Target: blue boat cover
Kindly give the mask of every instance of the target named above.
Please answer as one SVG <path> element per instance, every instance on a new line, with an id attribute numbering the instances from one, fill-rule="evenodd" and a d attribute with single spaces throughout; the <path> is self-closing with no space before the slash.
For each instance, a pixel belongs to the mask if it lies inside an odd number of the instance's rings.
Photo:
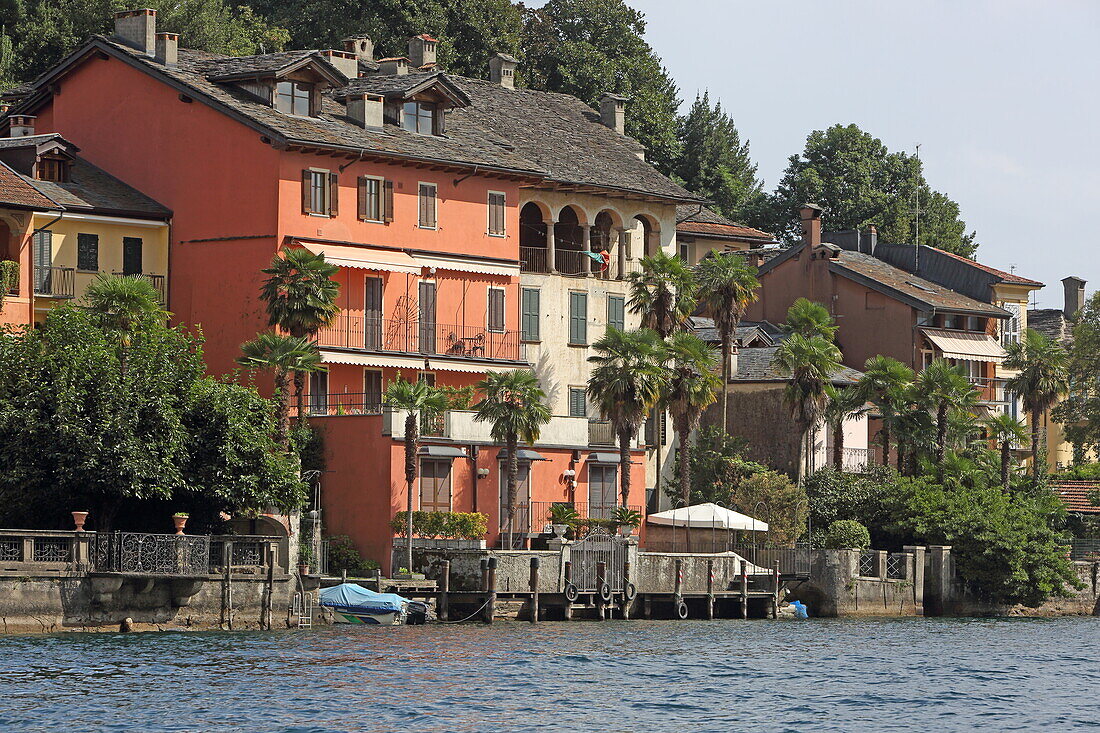
<path id="1" fill-rule="evenodd" d="M 334 607 L 369 613 L 380 613 L 399 612 L 409 601 L 403 597 L 393 593 L 378 593 L 367 589 L 355 584 L 345 583 L 320 590 L 320 605 L 328 607 Z"/>

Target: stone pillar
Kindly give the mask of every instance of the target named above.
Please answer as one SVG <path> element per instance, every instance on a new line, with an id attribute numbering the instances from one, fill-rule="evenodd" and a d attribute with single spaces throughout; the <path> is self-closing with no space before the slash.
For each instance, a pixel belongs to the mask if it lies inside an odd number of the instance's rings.
<path id="1" fill-rule="evenodd" d="M 626 230 L 622 227 L 618 227 L 614 230 L 617 234 L 618 243 L 617 252 L 617 263 L 618 271 L 617 276 L 620 280 L 625 278 L 626 274 L 626 264 L 628 259 L 627 246 L 628 239 Z"/>
<path id="2" fill-rule="evenodd" d="M 951 546 L 928 546 L 928 553 L 929 557 L 924 592 L 924 606 L 926 615 L 937 616 L 943 616 L 950 612 L 952 599 L 951 554 Z"/>
<path id="3" fill-rule="evenodd" d="M 546 229 L 547 270 L 547 272 L 553 274 L 557 274 L 555 242 L 555 229 L 556 221 L 547 218 L 544 222 Z"/>
<path id="4" fill-rule="evenodd" d="M 873 576 L 884 580 L 888 575 L 887 570 L 888 551 L 875 551 L 875 554 L 873 564 Z"/>
<path id="5" fill-rule="evenodd" d="M 926 547 L 921 546 L 903 546 L 903 551 L 908 554 L 909 560 L 906 577 L 912 584 L 913 602 L 917 613 L 923 615 Z"/>
<path id="6" fill-rule="evenodd" d="M 581 251 L 588 254 L 591 250 L 591 226 L 587 224 L 581 225 L 582 236 Z M 596 263 L 586 255 L 584 261 L 586 266 L 585 268 L 586 276 L 593 274 L 593 269 Z"/>

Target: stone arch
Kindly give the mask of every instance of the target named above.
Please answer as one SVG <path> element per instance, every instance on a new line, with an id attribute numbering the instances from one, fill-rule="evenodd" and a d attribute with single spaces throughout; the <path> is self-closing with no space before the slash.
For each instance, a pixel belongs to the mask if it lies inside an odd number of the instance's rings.
<path id="1" fill-rule="evenodd" d="M 546 241 L 547 231 L 546 222 L 548 218 L 548 210 L 538 203 L 530 200 L 520 210 L 520 230 L 519 238 L 521 247 L 536 248 L 546 248 Z"/>
<path id="2" fill-rule="evenodd" d="M 661 249 L 660 234 L 661 230 L 659 221 L 647 214 L 641 213 L 636 215 L 632 218 L 640 225 L 639 241 L 640 239 L 640 256 L 651 256 Z"/>

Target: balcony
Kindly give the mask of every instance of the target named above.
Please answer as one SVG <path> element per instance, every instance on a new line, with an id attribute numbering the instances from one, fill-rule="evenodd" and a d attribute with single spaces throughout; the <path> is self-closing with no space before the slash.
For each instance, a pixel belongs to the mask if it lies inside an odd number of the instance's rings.
<path id="1" fill-rule="evenodd" d="M 609 421 L 589 420 L 589 439 L 588 444 L 591 446 L 616 446 L 618 442 L 612 425 Z"/>
<path id="2" fill-rule="evenodd" d="M 620 266 L 617 255 L 613 254 L 607 269 L 601 272 L 599 263 L 580 250 L 558 249 L 555 253 L 555 268 L 557 273 L 564 276 L 577 277 L 591 276 L 606 280 L 625 279 L 630 273 L 639 271 L 640 267 L 637 260 L 627 260 Z M 520 247 L 521 273 L 550 274 L 548 250 L 540 247 Z"/>
<path id="3" fill-rule="evenodd" d="M 43 297 L 65 299 L 75 298 L 75 267 L 34 266 L 34 290 L 36 296 Z"/>
<path id="4" fill-rule="evenodd" d="M 148 279 L 158 293 L 162 304 L 167 304 L 166 283 L 166 276 L 162 275 L 146 273 L 126 273 L 118 271 L 111 273 L 116 276 L 127 277 L 144 278 Z"/>
<path id="5" fill-rule="evenodd" d="M 388 319 L 343 313 L 337 316 L 333 323 L 318 333 L 318 345 L 323 348 L 337 348 L 376 352 L 440 356 L 484 360 L 522 361 L 524 354 L 519 331 L 492 331 L 482 326 L 464 326 L 422 322 L 403 319 Z"/>

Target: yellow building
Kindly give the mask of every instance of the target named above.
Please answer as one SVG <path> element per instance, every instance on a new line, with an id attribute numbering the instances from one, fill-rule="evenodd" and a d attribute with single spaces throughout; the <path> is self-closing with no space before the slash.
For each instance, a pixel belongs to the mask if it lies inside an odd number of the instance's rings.
<path id="1" fill-rule="evenodd" d="M 168 289 L 168 246 L 171 211 L 77 155 L 78 149 L 58 134 L 33 135 L 32 119 L 22 118 L 23 124 L 12 126 L 13 137 L 0 139 L 0 258 L 18 263 L 20 278 L 11 293 L 0 321 L 38 323 L 57 303 L 80 300 L 89 283 L 100 273 L 148 277 L 166 304 Z"/>

